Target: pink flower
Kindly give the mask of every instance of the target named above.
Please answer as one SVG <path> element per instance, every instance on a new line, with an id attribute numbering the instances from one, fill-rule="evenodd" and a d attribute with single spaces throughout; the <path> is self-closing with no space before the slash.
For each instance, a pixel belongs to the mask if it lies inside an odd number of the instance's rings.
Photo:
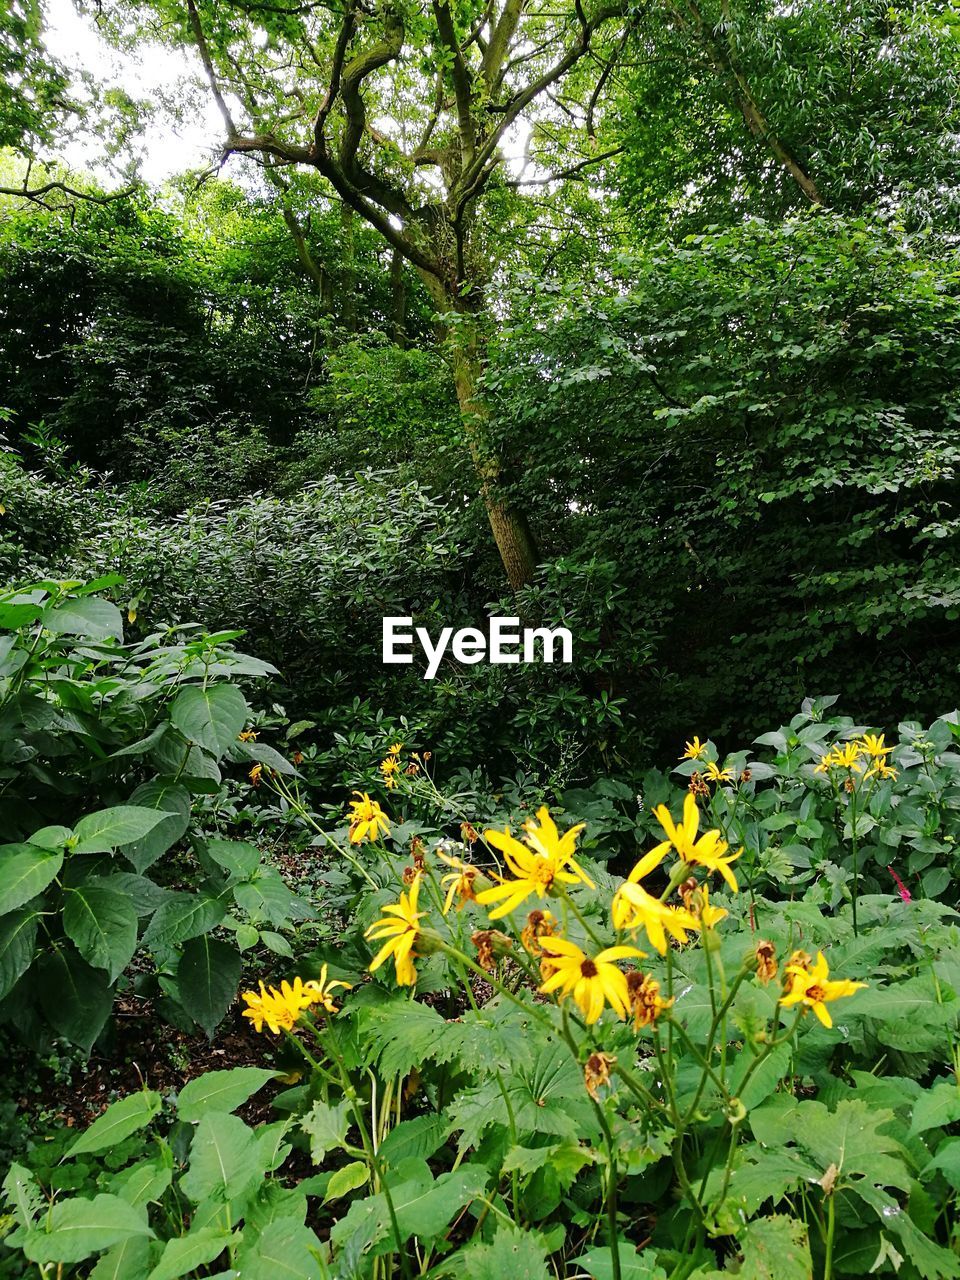
<path id="1" fill-rule="evenodd" d="M 899 895 L 904 902 L 910 902 L 912 899 L 911 893 L 898 874 L 891 865 L 886 869 L 890 872 L 898 888 Z"/>

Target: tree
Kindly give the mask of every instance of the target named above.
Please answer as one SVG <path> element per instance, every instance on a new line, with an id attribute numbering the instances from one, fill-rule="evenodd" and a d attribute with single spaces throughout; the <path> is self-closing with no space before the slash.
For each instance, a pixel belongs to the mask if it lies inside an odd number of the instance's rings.
<path id="1" fill-rule="evenodd" d="M 623 193 L 646 235 L 680 234 L 751 215 L 777 218 L 812 205 L 855 214 L 872 208 L 919 223 L 955 228 L 960 201 L 958 139 L 960 120 L 956 90 L 960 61 L 957 10 L 935 0 L 894 8 L 880 0 L 803 0 L 799 4 L 771 5 L 768 0 L 661 0 L 647 12 L 641 41 L 646 57 L 636 60 L 622 102 L 622 129 L 627 151 L 619 167 Z"/>
<path id="2" fill-rule="evenodd" d="M 272 5 L 239 0 L 215 4 L 210 0 L 132 0 L 124 12 L 159 15 L 176 39 L 195 44 L 224 124 L 223 156 L 252 155 L 272 174 L 295 168 L 314 172 L 419 272 L 442 319 L 464 432 L 501 559 L 514 589 L 531 580 L 536 564 L 535 543 L 524 512 L 504 500 L 502 481 L 512 459 L 492 446 L 480 381 L 489 329 L 494 319 L 487 296 L 501 263 L 497 220 L 484 217 L 490 198 L 516 199 L 520 184 L 503 173 L 506 149 L 524 144 L 535 161 L 535 183 L 551 172 L 561 181 L 605 162 L 610 154 L 597 147 L 595 125 L 611 66 L 619 55 L 630 23 L 625 0 L 597 0 L 588 8 L 579 0 L 563 0 L 545 7 L 525 0 L 433 0 L 423 5 L 353 0 L 329 8 L 312 2 Z M 571 140 L 582 132 L 581 151 Z"/>

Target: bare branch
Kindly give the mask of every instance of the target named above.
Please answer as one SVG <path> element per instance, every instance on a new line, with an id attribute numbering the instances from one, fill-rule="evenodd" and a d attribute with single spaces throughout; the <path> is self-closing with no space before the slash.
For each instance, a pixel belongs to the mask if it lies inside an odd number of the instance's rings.
<path id="1" fill-rule="evenodd" d="M 618 146 L 595 156 L 587 158 L 568 168 L 539 179 L 525 179 L 521 178 L 506 181 L 505 186 L 516 188 L 531 186 L 540 186 L 575 178 L 589 167 L 601 163 L 622 153 L 627 149 L 623 146 Z"/>

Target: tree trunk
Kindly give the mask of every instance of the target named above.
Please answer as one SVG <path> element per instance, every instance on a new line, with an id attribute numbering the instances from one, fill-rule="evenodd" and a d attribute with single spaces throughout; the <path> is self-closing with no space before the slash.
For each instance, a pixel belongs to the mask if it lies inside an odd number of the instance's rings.
<path id="1" fill-rule="evenodd" d="M 392 340 L 400 347 L 406 347 L 406 289 L 403 272 L 404 259 L 398 249 L 394 247 L 391 257 L 390 266 L 392 325 Z"/>
<path id="2" fill-rule="evenodd" d="M 489 412 L 476 390 L 481 368 L 473 325 L 461 318 L 453 335 L 453 370 L 458 401 L 472 457 L 480 479 L 481 493 L 494 537 L 511 589 L 516 591 L 532 582 L 537 564 L 537 548 L 525 513 L 505 502 L 498 492 L 500 461 L 489 440 L 487 428 Z"/>
<path id="3" fill-rule="evenodd" d="M 342 323 L 347 332 L 353 334 L 357 332 L 358 324 L 358 317 L 356 291 L 356 267 L 354 225 L 354 210 L 348 205 L 342 202 L 341 209 L 342 251 L 343 255 L 342 284 L 343 289 L 342 306 Z"/>

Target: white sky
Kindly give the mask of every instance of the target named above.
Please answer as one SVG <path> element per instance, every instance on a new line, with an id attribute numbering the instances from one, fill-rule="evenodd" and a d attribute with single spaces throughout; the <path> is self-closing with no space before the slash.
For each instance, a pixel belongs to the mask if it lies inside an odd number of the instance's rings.
<path id="1" fill-rule="evenodd" d="M 146 47 L 137 57 L 114 50 L 98 35 L 93 15 L 79 16 L 70 0 L 47 0 L 47 44 L 52 54 L 71 68 L 81 67 L 93 73 L 98 80 L 123 89 L 133 97 L 151 97 L 162 88 L 167 90 L 184 76 L 195 76 L 201 68 L 187 53 L 157 45 Z M 209 94 L 203 94 L 201 109 L 187 122 L 165 121 L 152 140 L 147 139 L 142 172 L 148 183 L 157 184 L 185 170 L 201 168 L 215 152 L 223 132 L 222 121 Z M 64 160 L 71 165 L 98 170 L 98 147 L 92 139 L 86 143 L 74 143 L 64 149 Z"/>

